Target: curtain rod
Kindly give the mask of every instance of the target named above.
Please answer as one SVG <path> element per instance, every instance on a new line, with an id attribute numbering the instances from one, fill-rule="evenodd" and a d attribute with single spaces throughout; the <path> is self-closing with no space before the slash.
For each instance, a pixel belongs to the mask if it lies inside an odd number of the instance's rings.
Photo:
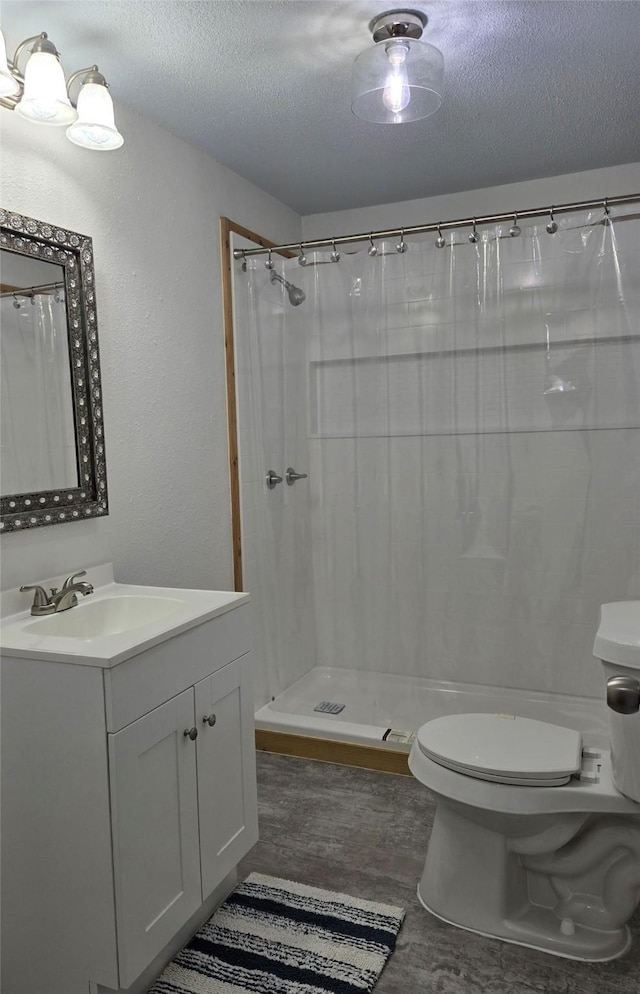
<path id="1" fill-rule="evenodd" d="M 46 284 L 37 285 L 30 287 L 17 287 L 10 289 L 2 289 L 0 292 L 0 297 L 11 296 L 32 296 L 39 292 L 49 291 L 64 288 L 64 282 L 54 282 Z"/>
<path id="2" fill-rule="evenodd" d="M 606 211 L 611 207 L 640 202 L 640 194 L 620 196 L 540 208 L 487 215 L 481 217 L 460 219 L 399 228 L 360 233 L 272 246 L 271 248 L 234 249 L 233 255 L 236 260 L 255 255 L 271 253 L 294 252 L 295 250 L 312 249 L 372 240 L 407 236 L 452 229 L 496 223 L 510 220 L 549 216 L 602 207 Z"/>

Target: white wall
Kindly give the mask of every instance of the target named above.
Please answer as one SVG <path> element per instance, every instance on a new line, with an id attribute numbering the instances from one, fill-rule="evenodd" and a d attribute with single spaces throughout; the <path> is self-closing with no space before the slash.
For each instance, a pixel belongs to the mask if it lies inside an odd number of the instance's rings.
<path id="1" fill-rule="evenodd" d="M 76 147 L 66 140 L 63 129 L 35 127 L 12 113 L 2 110 L 2 206 L 92 236 L 94 243 L 110 510 L 106 519 L 47 527 L 2 536 L 2 588 L 108 560 L 114 561 L 117 579 L 128 582 L 232 589 L 232 576 L 226 412 L 218 218 L 222 214 L 276 241 L 296 241 L 300 235 L 300 217 L 208 156 L 122 106 L 116 116 L 126 142 L 122 150 L 102 156 Z"/>
<path id="2" fill-rule="evenodd" d="M 303 218 L 303 239 L 323 238 L 375 230 L 382 230 L 441 221 L 506 212 L 512 209 L 531 209 L 556 204 L 579 202 L 590 199 L 636 194 L 640 192 L 640 162 L 493 187 L 407 201 L 395 198 L 387 203 L 369 207 L 322 214 L 309 215 Z"/>

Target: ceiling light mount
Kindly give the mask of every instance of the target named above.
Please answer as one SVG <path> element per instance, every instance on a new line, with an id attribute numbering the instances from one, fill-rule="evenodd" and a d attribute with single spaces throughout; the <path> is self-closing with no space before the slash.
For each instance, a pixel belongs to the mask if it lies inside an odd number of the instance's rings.
<path id="1" fill-rule="evenodd" d="M 368 25 L 375 44 L 360 53 L 353 64 L 351 108 L 354 114 L 364 120 L 374 123 L 406 123 L 423 119 L 436 112 L 442 101 L 444 60 L 438 49 L 420 40 L 428 20 L 427 16 L 419 10 L 402 8 L 385 12 L 375 17 Z"/>
<path id="2" fill-rule="evenodd" d="M 370 21 L 369 28 L 376 43 L 394 38 L 411 38 L 417 40 L 421 38 L 424 28 L 428 22 L 427 15 L 419 11 L 410 9 L 398 9 L 400 10 L 389 11 L 377 16 Z"/>

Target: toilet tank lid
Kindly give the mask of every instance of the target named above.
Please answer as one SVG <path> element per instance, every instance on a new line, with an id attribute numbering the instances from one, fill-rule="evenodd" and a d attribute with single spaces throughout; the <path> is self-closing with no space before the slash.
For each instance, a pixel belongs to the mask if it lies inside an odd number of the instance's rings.
<path id="1" fill-rule="evenodd" d="M 601 606 L 600 623 L 594 642 L 593 653 L 598 659 L 640 669 L 640 600 L 609 603 Z"/>

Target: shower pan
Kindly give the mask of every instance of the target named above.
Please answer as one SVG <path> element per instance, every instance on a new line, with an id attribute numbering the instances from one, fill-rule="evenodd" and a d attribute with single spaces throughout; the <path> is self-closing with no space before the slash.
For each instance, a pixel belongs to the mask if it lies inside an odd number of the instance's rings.
<path id="1" fill-rule="evenodd" d="M 256 254 L 237 267 L 234 298 L 243 586 L 253 595 L 257 728 L 406 752 L 417 727 L 435 716 L 476 711 L 524 715 L 576 728 L 600 745 L 607 734 L 599 664 L 591 655 L 600 604 L 640 596 L 640 510 L 636 498 L 640 448 L 640 280 L 634 260 L 640 256 L 638 215 L 602 208 L 546 219 L 478 227 L 475 242 L 456 230 L 430 238 L 367 240 L 354 252 L 300 249 L 305 259 L 277 257 L 277 271 Z M 284 480 L 288 466 L 303 476 L 294 486 L 265 484 L 267 470 Z M 552 373 L 565 386 L 550 390 Z"/>

